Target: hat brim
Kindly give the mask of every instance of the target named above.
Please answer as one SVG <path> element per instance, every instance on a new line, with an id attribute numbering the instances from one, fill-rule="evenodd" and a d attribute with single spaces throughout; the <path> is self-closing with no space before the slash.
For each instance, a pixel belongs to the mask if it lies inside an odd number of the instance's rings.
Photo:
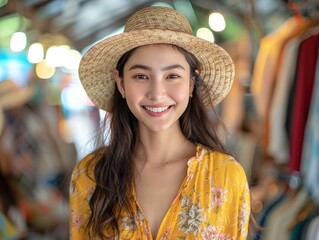
<path id="1" fill-rule="evenodd" d="M 34 91 L 35 90 L 31 87 L 26 87 L 26 88 L 11 90 L 13 91 L 8 91 L 7 93 L 2 96 L 0 96 L 0 106 L 5 110 L 12 109 L 21 106 L 29 101 L 33 95 Z"/>
<path id="2" fill-rule="evenodd" d="M 134 48 L 146 45 L 157 44 L 172 44 L 181 47 L 194 55 L 202 64 L 200 74 L 204 81 L 204 86 L 207 92 L 206 97 L 204 94 L 204 103 L 207 110 L 211 110 L 213 106 L 222 101 L 229 91 L 233 82 L 235 71 L 234 65 L 232 59 L 224 49 L 213 43 L 186 33 L 178 33 L 175 31 L 152 29 L 142 30 L 126 32 L 108 38 L 99 42 L 89 49 L 84 55 L 81 60 L 79 68 L 79 76 L 83 86 L 92 102 L 99 108 L 109 112 L 111 111 L 111 101 L 115 87 L 115 82 L 112 75 L 117 65 L 118 61 L 123 54 Z"/>

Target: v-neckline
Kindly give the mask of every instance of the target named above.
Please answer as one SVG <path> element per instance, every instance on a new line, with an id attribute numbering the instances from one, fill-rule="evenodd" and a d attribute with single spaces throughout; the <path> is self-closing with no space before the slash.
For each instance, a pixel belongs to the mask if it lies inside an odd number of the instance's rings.
<path id="1" fill-rule="evenodd" d="M 142 207 L 141 206 L 137 198 L 136 190 L 135 189 L 135 184 L 133 181 L 132 188 L 132 192 L 133 198 L 138 208 L 142 214 L 146 223 L 149 236 L 147 236 L 152 238 L 149 240 L 154 240 L 158 239 L 158 236 L 160 236 L 162 231 L 163 225 L 168 214 L 176 203 L 185 187 L 190 179 L 189 174 L 190 176 L 190 167 L 194 160 L 197 159 L 203 155 L 201 154 L 203 149 L 200 145 L 196 145 L 196 151 L 195 155 L 188 159 L 187 164 L 187 169 L 186 174 L 182 181 L 174 198 L 165 214 L 161 222 L 157 232 L 155 238 L 153 238 L 151 228 Z"/>
<path id="2" fill-rule="evenodd" d="M 135 186 L 133 183 L 132 191 L 133 197 L 135 202 L 141 213 L 142 213 L 147 226 L 148 231 L 151 238 L 152 239 L 156 240 L 158 236 L 161 231 L 163 223 L 166 217 L 172 208 L 175 204 L 186 184 L 187 178 L 187 173 L 179 187 L 179 188 L 175 197 L 171 203 L 163 218 L 164 219 L 162 219 L 155 238 L 153 238 L 151 228 L 148 220 L 137 198 L 136 192 L 135 190 Z"/>

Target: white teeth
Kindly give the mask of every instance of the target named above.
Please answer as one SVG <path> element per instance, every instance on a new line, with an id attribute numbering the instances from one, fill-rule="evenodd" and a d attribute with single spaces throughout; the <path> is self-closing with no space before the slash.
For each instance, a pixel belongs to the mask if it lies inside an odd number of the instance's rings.
<path id="1" fill-rule="evenodd" d="M 170 107 L 168 106 L 164 107 L 155 108 L 149 107 L 145 107 L 145 109 L 147 109 L 149 111 L 157 113 L 162 112 L 168 109 Z"/>

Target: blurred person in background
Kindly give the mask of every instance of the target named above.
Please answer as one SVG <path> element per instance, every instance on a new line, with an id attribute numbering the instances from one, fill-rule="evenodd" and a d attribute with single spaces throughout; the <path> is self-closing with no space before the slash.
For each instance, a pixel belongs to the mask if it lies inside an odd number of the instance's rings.
<path id="1" fill-rule="evenodd" d="M 58 131 L 58 123 L 55 110 L 51 107 L 42 102 L 42 98 L 35 102 L 35 86 L 29 87 L 24 87 L 20 86 L 12 80 L 7 79 L 0 82 L 0 105 L 3 110 L 3 128 L 0 141 L 1 157 L 1 173 L 6 182 L 2 182 L 11 194 L 7 195 L 1 194 L 1 198 L 5 204 L 4 212 L 12 224 L 10 225 L 16 229 L 16 235 L 22 234 L 23 236 L 15 239 L 19 239 L 25 236 L 26 239 L 50 237 L 48 239 L 67 239 L 68 233 L 68 211 L 67 196 L 65 190 L 65 182 L 69 181 L 67 174 L 70 173 L 76 161 L 76 154 L 72 145 L 64 142 L 59 136 Z M 15 214 L 21 218 L 10 216 L 11 209 L 16 209 Z"/>
<path id="2" fill-rule="evenodd" d="M 12 150 L 11 142 L 8 133 L 10 131 L 9 126 L 7 123 L 5 112 L 11 109 L 18 109 L 25 104 L 32 96 L 33 92 L 33 88 L 19 88 L 13 80 L 7 79 L 0 82 L 0 158 L 0 232 L 0 239 L 23 239 L 26 237 L 27 227 L 27 221 L 23 205 L 23 193 L 17 181 L 19 164 L 16 164 Z"/>

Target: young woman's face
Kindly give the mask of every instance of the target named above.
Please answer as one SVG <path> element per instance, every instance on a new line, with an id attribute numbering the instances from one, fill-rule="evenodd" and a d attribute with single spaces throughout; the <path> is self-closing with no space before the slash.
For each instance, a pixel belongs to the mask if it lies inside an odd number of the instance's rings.
<path id="1" fill-rule="evenodd" d="M 167 129 L 173 126 L 179 127 L 179 122 L 178 120 L 185 110 L 189 101 L 189 97 L 193 90 L 194 82 L 191 78 L 190 73 L 190 67 L 183 54 L 173 47 L 168 45 L 150 45 L 137 48 L 132 54 L 125 65 L 122 80 L 117 74 L 115 76 L 118 88 L 122 95 L 125 96 L 128 106 L 133 114 L 138 119 L 140 127 L 144 126 L 153 131 L 159 131 Z"/>

